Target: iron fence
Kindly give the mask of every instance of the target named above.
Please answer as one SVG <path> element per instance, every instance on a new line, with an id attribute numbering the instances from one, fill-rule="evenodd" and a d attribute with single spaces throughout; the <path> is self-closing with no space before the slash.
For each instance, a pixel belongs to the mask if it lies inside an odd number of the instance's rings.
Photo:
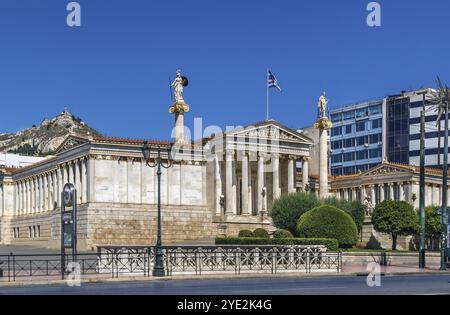
<path id="1" fill-rule="evenodd" d="M 163 258 L 167 276 L 178 275 L 233 274 L 237 275 L 247 273 L 268 273 L 273 274 L 291 272 L 342 272 L 342 254 L 338 252 L 327 252 L 325 247 L 321 246 L 163 246 Z M 65 254 L 64 266 L 68 266 L 70 262 L 76 262 L 80 275 L 117 278 L 122 275 L 139 276 L 151 276 L 155 258 L 155 247 L 131 247 L 109 246 L 107 247 L 99 247 L 96 253 L 85 253 L 74 256 Z M 15 281 L 19 278 L 32 280 L 45 278 L 52 279 L 64 278 L 73 270 L 63 270 L 63 267 L 60 254 L 25 255 L 11 255 L 0 255 L 0 281 Z"/>

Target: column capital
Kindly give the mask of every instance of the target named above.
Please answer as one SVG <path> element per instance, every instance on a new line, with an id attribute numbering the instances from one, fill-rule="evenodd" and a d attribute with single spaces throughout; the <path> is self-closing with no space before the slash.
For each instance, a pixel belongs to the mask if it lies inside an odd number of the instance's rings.
<path id="1" fill-rule="evenodd" d="M 303 162 L 307 162 L 311 161 L 311 157 L 309 156 L 305 156 L 301 157 L 301 159 Z"/>

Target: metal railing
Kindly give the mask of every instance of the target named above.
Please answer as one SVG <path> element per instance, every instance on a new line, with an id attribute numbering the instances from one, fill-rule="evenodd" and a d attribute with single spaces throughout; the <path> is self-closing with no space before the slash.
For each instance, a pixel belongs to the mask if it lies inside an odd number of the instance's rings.
<path id="1" fill-rule="evenodd" d="M 325 247 L 321 246 L 163 246 L 163 258 L 167 276 L 178 275 L 235 274 L 267 273 L 272 274 L 281 273 L 342 272 L 342 254 L 338 252 L 327 252 Z M 70 262 L 78 263 L 78 270 L 81 276 L 117 278 L 121 275 L 138 276 L 151 276 L 155 257 L 154 247 L 131 247 L 109 246 L 98 248 L 97 253 L 85 253 L 74 256 L 70 255 L 65 256 L 65 267 Z M 32 280 L 45 278 L 52 279 L 64 278 L 72 270 L 62 270 L 61 254 L 23 255 L 0 255 L 0 281 L 16 281 L 18 278 Z"/>

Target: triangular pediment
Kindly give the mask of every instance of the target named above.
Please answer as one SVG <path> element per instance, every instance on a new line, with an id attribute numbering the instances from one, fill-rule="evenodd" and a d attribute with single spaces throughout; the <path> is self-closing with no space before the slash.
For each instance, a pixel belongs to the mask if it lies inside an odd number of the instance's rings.
<path id="1" fill-rule="evenodd" d="M 248 126 L 243 128 L 233 130 L 226 132 L 226 136 L 233 136 L 245 138 L 266 139 L 282 141 L 297 142 L 308 144 L 313 144 L 313 141 L 308 137 L 274 121 L 266 121 L 266 122 Z"/>
<path id="2" fill-rule="evenodd" d="M 412 174 L 414 171 L 409 166 L 397 165 L 388 163 L 384 163 L 379 165 L 378 165 L 361 174 L 361 175 L 366 177 L 371 176 L 383 175 L 388 174 Z"/>
<path id="3" fill-rule="evenodd" d="M 60 153 L 71 149 L 82 145 L 90 141 L 87 139 L 71 135 L 70 135 L 66 137 L 66 138 L 61 144 L 56 151 L 56 153 Z"/>

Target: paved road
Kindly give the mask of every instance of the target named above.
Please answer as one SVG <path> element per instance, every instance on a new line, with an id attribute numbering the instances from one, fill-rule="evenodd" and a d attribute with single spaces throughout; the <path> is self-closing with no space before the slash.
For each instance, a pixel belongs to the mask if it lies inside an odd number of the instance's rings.
<path id="1" fill-rule="evenodd" d="M 22 286 L 0 286 L 0 295 L 9 294 L 79 294 L 88 295 L 92 294 L 101 295 L 115 294 L 146 295 L 164 294 L 171 295 L 283 295 L 287 294 L 292 295 L 312 294 L 317 295 L 344 294 L 450 294 L 450 275 L 446 274 L 439 275 L 418 275 L 396 276 L 385 276 L 381 278 L 381 287 L 368 287 L 366 283 L 366 277 L 349 276 L 286 278 L 243 278 L 218 280 L 214 279 L 202 280 L 173 280 L 151 281 L 110 282 L 102 283 L 83 283 L 81 287 L 71 287 L 59 284 Z"/>

